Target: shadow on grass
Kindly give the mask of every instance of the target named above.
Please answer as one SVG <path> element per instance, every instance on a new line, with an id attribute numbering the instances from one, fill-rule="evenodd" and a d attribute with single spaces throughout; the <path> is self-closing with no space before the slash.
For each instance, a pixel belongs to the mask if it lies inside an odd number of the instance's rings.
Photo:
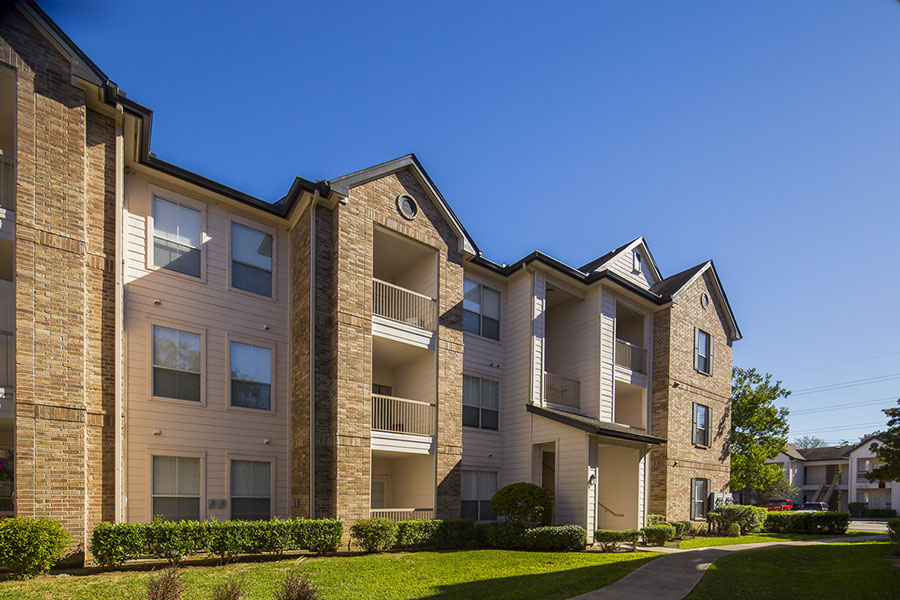
<path id="1" fill-rule="evenodd" d="M 417 598 L 414 600 L 471 600 L 485 598 L 495 599 L 538 600 L 564 599 L 606 586 L 657 557 L 636 556 L 632 559 L 565 570 L 542 573 L 533 573 L 506 577 L 486 578 L 440 586 L 440 592 Z M 480 573 L 475 572 L 472 577 L 479 577 Z"/>

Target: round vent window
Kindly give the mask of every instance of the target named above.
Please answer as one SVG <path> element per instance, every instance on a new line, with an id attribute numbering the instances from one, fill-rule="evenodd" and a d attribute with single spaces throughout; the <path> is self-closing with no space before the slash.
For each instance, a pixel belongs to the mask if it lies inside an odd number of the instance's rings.
<path id="1" fill-rule="evenodd" d="M 706 293 L 702 293 L 700 300 L 701 307 L 705 309 L 708 307 L 709 303 L 709 298 L 707 294 Z"/>
<path id="2" fill-rule="evenodd" d="M 418 208 L 414 199 L 407 195 L 400 195 L 396 200 L 398 212 L 407 220 L 411 220 L 415 218 L 418 212 Z"/>

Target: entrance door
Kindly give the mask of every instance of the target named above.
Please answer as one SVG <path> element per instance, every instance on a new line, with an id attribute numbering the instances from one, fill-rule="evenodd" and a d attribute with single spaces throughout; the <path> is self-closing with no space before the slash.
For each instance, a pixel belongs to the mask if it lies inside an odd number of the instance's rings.
<path id="1" fill-rule="evenodd" d="M 371 488 L 370 508 L 374 510 L 387 508 L 388 499 L 390 498 L 389 479 L 388 477 L 372 477 Z"/>

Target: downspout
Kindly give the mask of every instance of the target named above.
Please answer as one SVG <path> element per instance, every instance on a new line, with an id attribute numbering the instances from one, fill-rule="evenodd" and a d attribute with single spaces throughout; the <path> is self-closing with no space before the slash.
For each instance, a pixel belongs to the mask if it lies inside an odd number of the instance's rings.
<path id="1" fill-rule="evenodd" d="M 310 421 L 310 443 L 309 454 L 310 458 L 309 489 L 309 515 L 311 519 L 316 519 L 315 502 L 316 432 L 315 420 L 316 416 L 315 406 L 316 402 L 315 373 L 316 329 L 316 228 L 316 207 L 319 200 L 319 190 L 316 189 L 310 205 L 310 258 L 309 262 L 310 276 L 310 310 L 309 341 L 310 346 L 309 355 L 309 381 L 310 405 L 309 409 Z"/>
<path id="2" fill-rule="evenodd" d="M 124 346 L 123 342 L 124 330 L 124 294 L 123 283 L 124 261 L 124 137 L 124 115 L 122 105 L 117 102 L 116 109 L 115 185 L 115 202 L 116 206 L 115 223 L 115 328 L 114 354 L 115 358 L 114 381 L 114 413 L 113 417 L 115 458 L 114 489 L 115 499 L 114 516 L 115 522 L 122 522 L 124 518 L 124 481 L 123 464 L 124 460 L 123 411 L 123 392 L 124 378 L 123 374 Z"/>

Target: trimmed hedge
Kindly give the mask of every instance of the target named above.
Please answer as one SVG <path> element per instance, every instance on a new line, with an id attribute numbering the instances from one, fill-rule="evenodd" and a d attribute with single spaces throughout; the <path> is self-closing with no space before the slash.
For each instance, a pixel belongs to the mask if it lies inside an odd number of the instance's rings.
<path id="1" fill-rule="evenodd" d="M 563 525 L 559 526 L 548 526 L 529 529 L 522 534 L 522 549 L 537 551 L 583 551 L 587 543 L 587 533 L 585 529 L 576 525 Z"/>
<path id="2" fill-rule="evenodd" d="M 896 509 L 867 509 L 865 503 L 859 502 L 853 502 L 848 504 L 848 509 L 852 517 L 873 518 L 892 518 L 897 516 L 897 513 Z"/>
<path id="3" fill-rule="evenodd" d="M 900 518 L 893 518 L 888 520 L 888 533 L 890 538 L 894 543 L 898 545 L 898 551 L 900 551 Z"/>
<path id="4" fill-rule="evenodd" d="M 399 547 L 408 548 L 429 545 L 434 545 L 434 536 L 441 524 L 441 520 L 418 520 L 414 521 L 402 521 L 397 523 L 397 532 L 394 544 Z"/>
<path id="5" fill-rule="evenodd" d="M 647 544 L 652 545 L 662 546 L 674 537 L 675 533 L 675 527 L 667 523 L 663 523 L 647 526 L 640 530 Z"/>
<path id="6" fill-rule="evenodd" d="M 525 482 L 519 482 L 505 486 L 495 493 L 490 502 L 491 513 L 505 518 L 507 524 L 513 527 L 529 528 L 549 525 L 552 513 L 552 501 L 548 492 L 536 484 Z"/>
<path id="7" fill-rule="evenodd" d="M 367 552 L 376 552 L 389 549 L 393 546 L 397 538 L 398 528 L 397 522 L 384 518 L 377 518 L 361 519 L 355 522 L 350 529 L 351 535 L 351 540 Z"/>
<path id="8" fill-rule="evenodd" d="M 728 534 L 732 524 L 737 524 L 739 528 L 739 535 L 743 535 L 760 530 L 765 523 L 769 513 L 766 508 L 747 505 L 732 505 L 723 506 L 708 514 L 708 520 L 716 532 L 720 534 Z"/>
<path id="9" fill-rule="evenodd" d="M 634 551 L 637 543 L 641 536 L 640 530 L 603 530 L 599 529 L 594 531 L 594 542 L 599 545 L 602 551 L 607 552 L 611 552 L 616 551 L 621 543 L 631 543 L 631 551 Z"/>
<path id="10" fill-rule="evenodd" d="M 673 539 L 681 539 L 685 533 L 686 527 L 685 523 L 682 521 L 674 521 L 666 523 L 670 525 L 674 528 L 675 532 Z"/>
<path id="11" fill-rule="evenodd" d="M 647 514 L 647 525 L 649 526 L 661 524 L 666 523 L 666 518 L 664 515 L 654 514 Z"/>
<path id="12" fill-rule="evenodd" d="M 829 511 L 807 513 L 801 512 L 773 511 L 767 515 L 764 527 L 766 531 L 777 533 L 786 533 L 835 534 L 840 535 L 845 533 L 849 524 L 850 513 Z"/>
<path id="13" fill-rule="evenodd" d="M 63 556 L 71 540 L 71 536 L 60 523 L 43 518 L 18 517 L 0 520 L 0 562 L 7 567 L 12 577 L 21 579 L 45 573 Z"/>
<path id="14" fill-rule="evenodd" d="M 172 521 L 156 520 L 150 523 L 100 523 L 94 528 L 89 547 L 91 553 L 99 564 L 108 568 L 118 566 L 129 560 L 144 558 L 162 559 L 174 565 L 190 554 L 209 553 L 226 560 L 236 555 L 262 553 L 279 555 L 288 550 L 306 549 L 318 553 L 334 551 L 340 544 L 343 534 L 343 525 L 339 520 L 331 519 L 310 520 L 306 519 L 276 519 L 268 521 Z"/>

